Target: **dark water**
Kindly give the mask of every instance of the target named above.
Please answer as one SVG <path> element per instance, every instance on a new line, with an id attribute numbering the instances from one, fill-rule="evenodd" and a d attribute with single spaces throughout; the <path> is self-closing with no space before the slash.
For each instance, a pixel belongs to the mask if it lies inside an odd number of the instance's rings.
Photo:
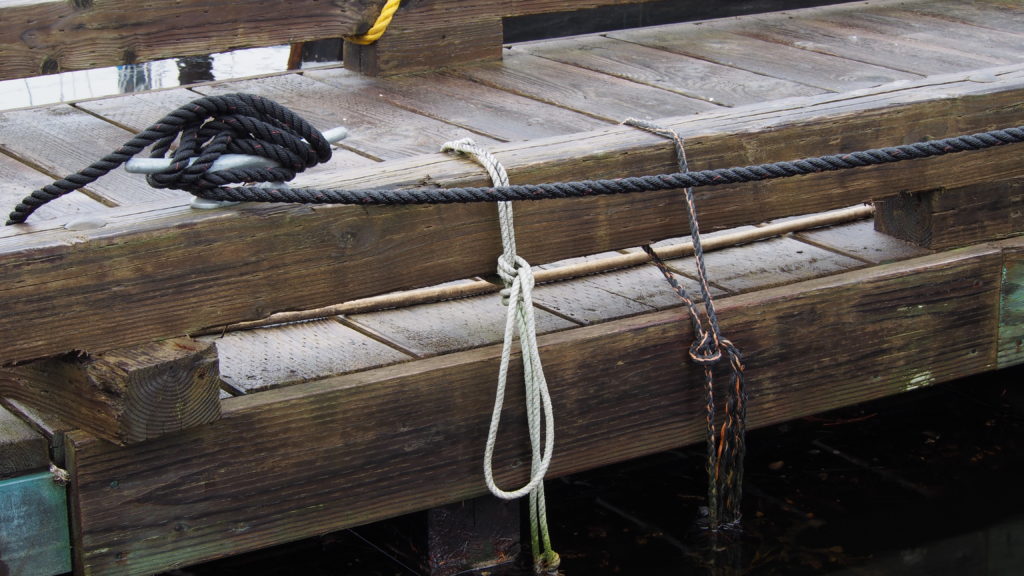
<path id="1" fill-rule="evenodd" d="M 753 432 L 749 434 L 742 534 L 712 542 L 708 534 L 694 527 L 704 500 L 703 446 L 694 446 L 548 482 L 548 499 L 553 545 L 562 557 L 562 572 L 568 576 L 604 574 L 787 575 L 1024 575 L 1024 457 L 1019 450 L 1024 441 L 1024 366 L 1004 371 L 929 388 Z M 349 531 L 344 532 L 179 571 L 177 575 L 295 574 L 373 576 L 417 574 Z M 508 566 L 494 574 L 525 575 L 530 572 Z"/>

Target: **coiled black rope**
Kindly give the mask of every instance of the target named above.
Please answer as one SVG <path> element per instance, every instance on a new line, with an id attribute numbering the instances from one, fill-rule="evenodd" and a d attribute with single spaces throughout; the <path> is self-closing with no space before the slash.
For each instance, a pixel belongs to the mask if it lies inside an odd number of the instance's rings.
<path id="1" fill-rule="evenodd" d="M 321 133 L 305 120 L 290 110 L 272 100 L 254 95 L 241 93 L 199 98 L 177 109 L 127 142 L 120 148 L 81 171 L 37 190 L 22 200 L 9 215 L 8 225 L 22 223 L 39 207 L 59 197 L 88 185 L 151 146 L 150 157 L 162 159 L 177 139 L 178 145 L 172 156 L 173 162 L 168 170 L 146 177 L 152 187 L 180 189 L 196 194 L 235 183 L 291 180 L 297 172 L 331 158 L 331 147 Z M 247 168 L 212 171 L 210 166 L 224 153 L 255 155 L 271 159 L 279 164 L 280 168 Z"/>
<path id="2" fill-rule="evenodd" d="M 497 187 L 381 189 L 349 190 L 275 187 L 229 186 L 234 183 L 286 181 L 294 177 L 294 173 L 330 157 L 330 148 L 320 133 L 291 111 L 268 99 L 246 94 L 204 97 L 176 110 L 120 148 L 83 171 L 35 191 L 13 210 L 7 224 L 22 223 L 38 207 L 64 194 L 87 185 L 153 144 L 152 157 L 162 157 L 180 132 L 182 141 L 174 155 L 175 163 L 168 172 L 149 176 L 150 185 L 181 189 L 210 200 L 337 204 L 431 204 L 531 200 L 618 194 L 750 182 L 859 167 L 989 148 L 1024 141 L 1024 126 L 886 148 L 750 166 L 625 178 Z M 224 152 L 246 153 L 275 159 L 286 169 L 241 169 L 213 172 L 208 170 L 214 159 Z"/>

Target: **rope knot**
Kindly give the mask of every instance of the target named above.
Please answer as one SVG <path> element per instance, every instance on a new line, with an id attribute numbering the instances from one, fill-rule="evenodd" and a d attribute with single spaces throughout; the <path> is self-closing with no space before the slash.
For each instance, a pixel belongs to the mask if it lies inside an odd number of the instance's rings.
<path id="1" fill-rule="evenodd" d="M 503 282 L 504 288 L 501 292 L 502 302 L 507 307 L 513 297 L 513 292 L 517 292 L 520 300 L 523 293 L 533 289 L 535 282 L 531 265 L 524 259 L 516 255 L 502 254 L 497 260 L 497 273 Z M 518 290 L 513 290 L 517 279 L 519 283 Z"/>
<path id="2" fill-rule="evenodd" d="M 541 576 L 555 576 L 559 575 L 560 557 L 554 550 L 548 550 L 547 552 L 539 556 L 534 563 L 534 574 Z"/>
<path id="3" fill-rule="evenodd" d="M 715 342 L 713 337 L 707 332 L 702 332 L 700 338 L 694 340 L 689 349 L 689 355 L 691 359 L 695 364 L 703 366 L 711 366 L 716 364 L 721 360 L 722 356 L 721 350 Z"/>

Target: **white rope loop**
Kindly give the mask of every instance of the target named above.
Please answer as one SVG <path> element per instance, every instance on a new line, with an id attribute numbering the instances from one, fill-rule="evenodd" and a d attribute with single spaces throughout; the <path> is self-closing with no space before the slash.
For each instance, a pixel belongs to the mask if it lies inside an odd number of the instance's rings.
<path id="1" fill-rule="evenodd" d="M 498 208 L 503 250 L 497 261 L 497 272 L 505 287 L 502 291 L 502 301 L 508 308 L 494 405 L 484 454 L 484 477 L 491 494 L 508 501 L 528 494 L 533 554 L 536 574 L 546 574 L 556 571 L 559 563 L 558 556 L 551 548 L 547 524 L 543 482 L 551 461 L 554 445 L 554 423 L 553 408 L 536 341 L 536 326 L 532 296 L 535 281 L 530 264 L 516 253 L 512 206 L 510 202 L 498 202 Z M 493 472 L 493 457 L 506 390 L 507 378 L 513 342 L 518 333 L 523 365 L 527 419 L 531 445 L 531 472 L 529 481 L 519 489 L 507 491 L 497 486 Z M 468 155 L 485 168 L 495 186 L 507 186 L 509 182 L 507 172 L 495 157 L 468 138 L 443 144 L 442 150 L 459 152 Z"/>

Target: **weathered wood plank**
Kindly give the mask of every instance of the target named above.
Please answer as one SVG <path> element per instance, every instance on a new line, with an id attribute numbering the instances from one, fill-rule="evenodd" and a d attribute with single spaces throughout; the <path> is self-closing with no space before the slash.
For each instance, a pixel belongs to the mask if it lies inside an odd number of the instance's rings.
<path id="1" fill-rule="evenodd" d="M 0 405 L 0 478 L 6 478 L 48 468 L 49 464 L 49 451 L 46 439 L 5 408 Z M 0 555 L 0 561 L 4 556 Z"/>
<path id="2" fill-rule="evenodd" d="M 94 357 L 66 357 L 0 370 L 0 393 L 41 410 L 51 411 L 81 429 L 117 444 L 139 442 L 215 420 L 220 415 L 219 388 L 216 351 L 212 344 L 196 342 L 185 337 L 107 352 Z"/>
<path id="3" fill-rule="evenodd" d="M 588 116 L 445 74 L 432 73 L 369 79 L 343 68 L 305 72 L 305 76 L 339 89 L 346 97 L 356 94 L 372 99 L 387 101 L 398 108 L 413 111 L 429 117 L 504 141 L 524 140 L 591 130 L 608 124 Z"/>
<path id="4" fill-rule="evenodd" d="M 1020 3 L 1015 0 L 1004 1 L 988 0 L 977 2 L 966 3 L 953 0 L 940 0 L 929 2 L 921 2 L 902 7 L 915 13 L 924 14 L 951 21 L 966 23 L 980 28 L 1017 34 L 1021 33 L 1024 20 L 1024 12 Z"/>
<path id="5" fill-rule="evenodd" d="M 1001 61 L 982 55 L 967 54 L 952 48 L 928 48 L 910 43 L 899 37 L 854 32 L 843 28 L 842 24 L 833 24 L 802 18 L 792 18 L 789 12 L 751 16 L 731 21 L 709 22 L 704 25 L 719 28 L 725 28 L 731 32 L 799 48 L 805 50 L 863 62 L 916 74 L 938 74 L 978 69 L 996 65 Z M 833 15 L 840 20 L 846 12 L 858 9 L 859 5 L 846 4 L 824 9 L 820 13 Z"/>
<path id="6" fill-rule="evenodd" d="M 491 388 L 479 384 L 496 376 L 500 347 L 492 346 L 226 400 L 224 418 L 207 426 L 120 450 L 76 432 L 70 436 L 69 455 L 76 501 L 73 523 L 81 573 L 142 574 L 317 534 L 484 494 L 479 464 L 493 400 Z M 994 368 L 1002 255 L 998 246 L 981 246 L 719 300 L 719 313 L 726 334 L 744 350 L 750 386 L 750 425 L 757 427 Z M 557 417 L 556 450 L 549 475 L 557 476 L 698 441 L 703 436 L 701 370 L 684 360 L 691 324 L 675 309 L 541 336 L 540 344 Z M 518 390 L 510 392 L 495 462 L 501 484 L 523 480 L 528 452 Z"/>
<path id="7" fill-rule="evenodd" d="M 46 107 L 0 113 L 0 150 L 54 177 L 63 177 L 81 170 L 111 151 L 115 150 L 131 138 L 133 134 L 68 105 L 57 105 Z M 85 188 L 95 198 L 110 205 L 121 205 L 188 196 L 179 191 L 150 188 L 143 177 L 116 170 Z M 23 195 L 30 193 L 30 188 Z"/>
<path id="8" fill-rule="evenodd" d="M 865 220 L 860 222 L 797 233 L 794 237 L 806 242 L 871 263 L 883 263 L 928 254 L 928 250 L 876 231 L 872 220 Z"/>
<path id="9" fill-rule="evenodd" d="M 484 346 L 502 341 L 507 310 L 502 304 L 500 295 L 496 293 L 489 295 L 419 306 L 349 316 L 345 319 L 362 330 L 371 332 L 421 357 L 437 355 Z M 574 323 L 538 309 L 536 315 L 538 333 L 542 334 L 574 327 Z"/>
<path id="10" fill-rule="evenodd" d="M 340 91 L 329 85 L 298 74 L 277 76 L 198 87 L 195 89 L 204 94 L 220 94 L 236 92 L 254 93 L 272 99 L 296 112 L 322 130 L 344 125 L 349 131 L 349 136 L 339 144 L 346 148 L 375 159 L 392 159 L 434 152 L 446 141 L 473 136 L 481 144 L 497 143 L 496 140 L 469 131 L 463 128 L 396 107 L 383 100 L 375 92 L 356 92 L 356 85 L 373 83 L 372 78 L 352 78 L 351 90 Z M 431 82 L 423 81 L 423 88 L 427 90 Z"/>
<path id="11" fill-rule="evenodd" d="M 1024 241 L 1016 240 L 1014 249 L 1009 249 L 1004 252 L 1004 267 L 1001 294 L 998 357 L 998 368 L 1024 363 Z"/>
<path id="12" fill-rule="evenodd" d="M 340 374 L 394 363 L 410 359 L 409 355 L 387 346 L 332 320 L 321 321 L 272 327 L 259 330 L 228 333 L 217 337 L 205 337 L 200 340 L 216 343 L 221 379 L 237 393 L 244 394 L 276 386 L 319 378 L 329 374 Z"/>
<path id="13" fill-rule="evenodd" d="M 749 72 L 699 59 L 686 57 L 601 36 L 586 36 L 574 38 L 521 44 L 515 48 L 537 56 L 649 85 L 725 106 L 733 106 L 792 96 L 819 94 L 826 90 Z"/>
<path id="14" fill-rule="evenodd" d="M 1024 180 L 1017 179 L 1009 181 L 984 183 L 971 186 L 899 195 L 876 203 L 875 225 L 878 230 L 926 248 L 938 250 L 1024 234 Z"/>
<path id="15" fill-rule="evenodd" d="M 95 352 L 193 332 L 202 328 L 263 317 L 279 311 L 322 307 L 355 298 L 490 273 L 500 250 L 494 206 L 472 205 L 397 207 L 324 207 L 253 205 L 202 213 L 176 208 L 111 217 L 104 228 L 74 232 L 40 225 L 24 235 L 17 226 L 0 229 L 0 261 L 8 281 L 0 289 L 6 312 L 0 319 L 0 333 L 9 344 L 0 353 L 0 365 L 83 349 Z M 718 167 L 861 149 L 1019 124 L 1024 73 L 1013 67 L 986 83 L 934 78 L 903 90 L 884 87 L 850 95 L 791 100 L 727 113 L 665 120 L 688 137 L 689 160 L 694 168 Z M 842 207 L 911 190 L 1020 177 L 1020 151 L 1009 146 L 982 152 L 735 187 L 698 189 L 702 224 L 709 230 Z M 674 236 L 687 227 L 683 208 L 673 192 L 520 204 L 516 210 L 521 254 L 534 264 L 638 245 Z M 675 164 L 671 143 L 635 129 L 612 127 L 590 132 L 492 148 L 518 183 L 672 172 Z M 482 185 L 488 181 L 478 166 L 466 160 L 436 154 L 336 175 L 321 175 L 327 188 L 423 184 Z M 61 314 L 52 314 L 54 302 L 59 302 Z"/>
<path id="16" fill-rule="evenodd" d="M 804 50 L 795 47 L 690 24 L 671 25 L 606 33 L 607 37 L 626 41 L 768 76 L 836 92 L 865 88 L 919 76 L 889 68 Z"/>
<path id="17" fill-rule="evenodd" d="M 152 0 L 129 2 L 118 0 L 68 1 L 40 0 L 14 2 L 0 7 L 0 58 L 4 63 L 0 79 L 5 79 L 133 63 L 179 56 L 206 54 L 247 47 L 275 45 L 354 34 L 369 29 L 385 0 L 337 0 L 326 2 L 315 0 L 265 0 L 258 2 L 187 0 L 170 3 Z"/>
<path id="18" fill-rule="evenodd" d="M 3 574 L 20 575 L 51 575 L 67 573 L 71 570 L 71 549 L 68 530 L 67 490 L 65 486 L 54 481 L 53 475 L 48 471 L 0 481 L 0 570 Z"/>
<path id="19" fill-rule="evenodd" d="M 8 207 L 16 205 L 23 198 L 34 190 L 53 182 L 54 178 L 27 166 L 0 152 L 0 180 L 6 184 L 0 189 L 0 206 Z M 68 216 L 80 213 L 90 213 L 94 214 L 105 210 L 105 206 L 80 192 L 75 192 L 65 196 L 68 201 L 62 205 L 45 206 L 40 209 L 40 220 L 47 220 L 62 217 L 66 220 Z"/>
<path id="20" fill-rule="evenodd" d="M 714 104 L 666 90 L 614 77 L 530 55 L 520 49 L 513 47 L 505 51 L 502 63 L 487 63 L 459 68 L 451 73 L 508 91 L 614 122 L 620 122 L 632 116 L 649 120 L 718 108 Z"/>

